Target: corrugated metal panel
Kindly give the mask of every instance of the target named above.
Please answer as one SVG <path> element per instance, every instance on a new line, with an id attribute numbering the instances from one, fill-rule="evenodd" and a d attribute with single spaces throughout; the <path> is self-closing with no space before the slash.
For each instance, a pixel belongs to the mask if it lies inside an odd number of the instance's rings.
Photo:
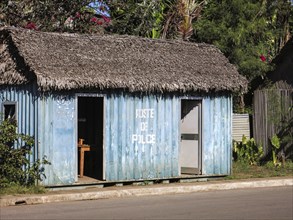
<path id="1" fill-rule="evenodd" d="M 51 96 L 45 96 L 40 99 L 39 106 L 39 124 L 38 128 L 39 132 L 39 153 L 40 157 L 46 155 L 51 164 L 45 167 L 45 172 L 47 177 L 43 183 L 46 185 L 71 184 L 75 182 L 77 175 L 77 154 L 76 131 L 76 107 L 75 98 L 68 96 L 66 98 L 61 96 Z"/>
<path id="2" fill-rule="evenodd" d="M 179 175 L 179 150 L 180 136 L 179 132 L 180 116 L 180 98 L 176 96 L 164 96 L 146 95 L 142 96 L 127 94 L 106 94 L 105 99 L 105 174 L 106 180 L 131 180 L 173 177 Z M 1 90 L 0 103 L 6 100 L 18 102 L 18 109 L 19 131 L 31 135 L 35 135 L 38 152 L 38 157 L 47 156 L 52 165 L 45 167 L 46 177 L 44 185 L 71 184 L 77 180 L 77 145 L 76 141 L 77 127 L 76 97 L 70 96 L 54 96 L 50 95 L 40 97 L 38 93 L 33 94 L 34 88 L 29 88 Z M 231 150 L 232 110 L 231 97 L 204 98 L 202 102 L 202 158 L 203 174 L 229 174 L 231 167 Z"/>
<path id="3" fill-rule="evenodd" d="M 36 112 L 38 111 L 37 107 L 37 100 L 35 97 L 37 93 L 35 85 L 29 85 L 25 86 L 14 87 L 4 88 L 0 89 L 0 101 L 1 113 L 3 110 L 3 103 L 8 102 L 16 102 L 16 110 L 18 125 L 18 133 L 21 133 L 35 137 L 35 146 L 32 150 L 33 154 L 30 156 L 30 160 L 33 161 L 37 158 L 37 143 L 38 145 L 37 136 L 38 136 L 37 129 L 35 129 L 35 124 L 37 120 Z"/>
<path id="4" fill-rule="evenodd" d="M 52 137 L 52 112 L 49 100 L 45 98 L 40 98 L 38 104 L 38 110 L 39 108 L 38 115 L 38 131 L 39 135 L 38 138 L 39 144 L 39 148 L 38 153 L 40 158 L 44 157 L 42 156 L 47 156 L 48 161 L 52 162 L 51 160 L 53 156 L 54 155 L 50 155 L 50 153 L 55 153 L 51 151 Z M 44 182 L 47 186 L 47 184 L 52 182 L 53 181 L 48 179 L 52 179 L 52 177 L 51 166 L 54 166 L 54 164 L 50 165 L 45 167 L 46 178 Z"/>
<path id="5" fill-rule="evenodd" d="M 179 175 L 178 163 L 179 141 L 179 113 L 180 107 L 178 97 L 167 97 L 150 95 L 144 96 L 135 96 L 123 94 L 117 95 L 113 94 L 106 97 L 106 110 L 105 114 L 106 121 L 105 125 L 106 139 L 105 145 L 106 149 L 106 180 L 121 180 L 144 179 L 170 177 Z"/>
<path id="6" fill-rule="evenodd" d="M 202 133 L 203 139 L 202 144 L 203 170 L 203 174 L 209 175 L 220 174 L 230 174 L 231 168 L 232 139 L 232 98 L 229 96 L 221 96 L 223 97 L 205 98 L 203 100 L 203 125 Z"/>
<path id="7" fill-rule="evenodd" d="M 250 129 L 249 118 L 249 114 L 233 114 L 232 131 L 232 136 L 233 140 L 238 141 L 242 141 L 242 136 L 244 135 L 248 138 L 250 138 Z"/>

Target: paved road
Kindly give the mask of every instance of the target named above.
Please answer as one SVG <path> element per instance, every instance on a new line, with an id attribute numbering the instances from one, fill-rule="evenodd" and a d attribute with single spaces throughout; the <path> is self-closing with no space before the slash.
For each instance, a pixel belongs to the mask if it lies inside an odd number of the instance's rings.
<path id="1" fill-rule="evenodd" d="M 263 188 L 202 192 L 187 194 L 180 194 L 164 196 L 157 196 L 135 197 L 119 199 L 106 199 L 91 201 L 53 203 L 38 205 L 27 205 L 7 207 L 1 207 L 0 220 L 9 219 L 279 219 L 293 219 L 293 189 L 291 185 L 290 187 L 279 187 Z"/>

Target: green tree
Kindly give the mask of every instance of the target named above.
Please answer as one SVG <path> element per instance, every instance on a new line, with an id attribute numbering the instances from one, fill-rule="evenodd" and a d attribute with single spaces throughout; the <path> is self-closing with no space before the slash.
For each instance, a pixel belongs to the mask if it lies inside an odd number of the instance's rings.
<path id="1" fill-rule="evenodd" d="M 198 19 L 194 26 L 196 33 L 196 40 L 198 41 L 210 43 L 218 46 L 231 62 L 237 65 L 241 74 L 247 77 L 250 81 L 259 76 L 263 76 L 269 69 L 269 65 L 267 61 L 267 55 L 271 49 L 272 32 L 269 28 L 265 14 L 266 10 L 265 5 L 263 5 L 261 1 L 253 0 L 224 0 L 220 1 L 209 1 L 209 2 L 204 9 L 201 19 Z"/>
<path id="2" fill-rule="evenodd" d="M 108 1 L 107 4 L 109 7 L 109 11 L 111 15 L 112 21 L 112 26 L 109 28 L 110 32 L 121 34 L 135 35 L 153 38 L 159 38 L 163 30 L 163 27 L 165 16 L 173 2 L 177 2 L 174 0 L 164 0 L 160 1 L 152 0 L 131 0 L 129 1 Z"/>
<path id="3" fill-rule="evenodd" d="M 292 7 L 287 0 L 209 0 L 203 9 L 201 16 L 194 24 L 195 34 L 192 39 L 198 42 L 204 42 L 216 45 L 227 56 L 231 63 L 235 64 L 238 68 L 239 73 L 245 76 L 249 81 L 249 93 L 244 96 L 235 97 L 235 105 L 238 110 L 244 112 L 244 100 L 246 101 L 246 105 L 250 106 L 252 99 L 252 92 L 258 84 L 256 83 L 260 78 L 264 79 L 267 73 L 273 69 L 270 61 L 275 57 L 292 34 Z"/>
<path id="4" fill-rule="evenodd" d="M 205 0 L 200 1 L 198 0 L 178 0 L 174 2 L 173 2 L 171 6 L 169 6 L 169 9 L 164 22 L 164 29 L 162 34 L 162 38 L 167 38 L 171 39 L 175 38 L 179 38 L 183 40 L 188 41 L 193 34 L 194 33 L 193 22 L 197 20 L 200 17 L 203 6 L 207 1 Z"/>
<path id="5" fill-rule="evenodd" d="M 121 34 L 137 35 L 140 36 L 154 38 L 167 38 L 169 39 L 180 38 L 187 41 L 193 33 L 193 29 L 192 22 L 198 18 L 200 14 L 203 4 L 207 1 L 189 0 L 164 0 L 160 1 L 152 0 L 132 0 L 130 1 L 109 1 L 108 4 L 110 7 L 110 12 L 113 24 L 110 28 L 110 32 Z"/>
<path id="6" fill-rule="evenodd" d="M 0 25 L 15 26 L 44 31 L 52 31 L 65 32 L 63 31 L 86 33 L 100 33 L 104 31 L 104 28 L 110 24 L 110 18 L 102 14 L 105 9 L 103 2 L 92 0 L 65 0 L 61 1 L 57 0 L 3 0 L 0 4 Z"/>
<path id="7" fill-rule="evenodd" d="M 293 12 L 292 7 L 293 7 L 291 2 L 287 0 L 267 0 L 266 3 L 266 7 L 267 7 L 266 11 L 266 15 L 269 25 L 269 26 L 273 33 L 273 40 L 272 38 L 273 46 L 272 55 L 274 56 L 278 54 L 279 53 L 281 49 L 290 38 L 292 36 L 293 30 Z"/>

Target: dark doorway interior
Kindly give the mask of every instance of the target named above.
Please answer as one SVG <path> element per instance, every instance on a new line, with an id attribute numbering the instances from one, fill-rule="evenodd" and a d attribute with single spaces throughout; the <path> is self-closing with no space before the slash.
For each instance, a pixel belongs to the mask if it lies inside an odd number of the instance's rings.
<path id="1" fill-rule="evenodd" d="M 91 149 L 90 151 L 85 152 L 84 159 L 84 176 L 86 176 L 100 180 L 104 179 L 103 178 L 103 117 L 103 97 L 78 97 L 78 139 L 84 139 L 84 144 L 90 145 Z M 78 164 L 78 171 L 80 167 L 80 164 Z M 77 155 L 80 157 L 80 154 Z"/>

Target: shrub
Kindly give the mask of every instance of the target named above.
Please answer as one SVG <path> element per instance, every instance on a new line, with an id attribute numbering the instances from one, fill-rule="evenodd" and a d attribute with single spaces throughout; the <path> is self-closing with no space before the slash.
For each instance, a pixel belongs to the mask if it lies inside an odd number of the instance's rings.
<path id="1" fill-rule="evenodd" d="M 37 180 L 41 180 L 45 177 L 44 172 L 44 168 L 42 165 L 46 164 L 50 164 L 45 157 L 41 160 L 36 160 L 35 162 L 31 163 L 28 157 L 32 153 L 31 150 L 34 145 L 34 141 L 33 137 L 26 135 L 17 133 L 17 129 L 16 120 L 10 119 L 6 119 L 1 122 L 0 127 L 0 187 L 8 187 L 12 185 L 30 186 L 35 184 Z"/>
<path id="2" fill-rule="evenodd" d="M 259 164 L 260 160 L 263 155 L 263 150 L 261 146 L 257 146 L 254 139 L 253 138 L 249 139 L 245 136 L 243 134 L 242 140 L 243 141 L 239 142 L 234 141 L 233 146 L 233 157 L 234 161 L 237 161 L 250 164 L 251 165 L 255 165 Z"/>
<path id="3" fill-rule="evenodd" d="M 281 164 L 278 161 L 277 154 L 277 150 L 280 149 L 281 144 L 280 140 L 277 135 L 273 135 L 270 141 L 271 141 L 272 149 L 272 157 L 273 163 L 275 166 L 279 166 Z"/>

